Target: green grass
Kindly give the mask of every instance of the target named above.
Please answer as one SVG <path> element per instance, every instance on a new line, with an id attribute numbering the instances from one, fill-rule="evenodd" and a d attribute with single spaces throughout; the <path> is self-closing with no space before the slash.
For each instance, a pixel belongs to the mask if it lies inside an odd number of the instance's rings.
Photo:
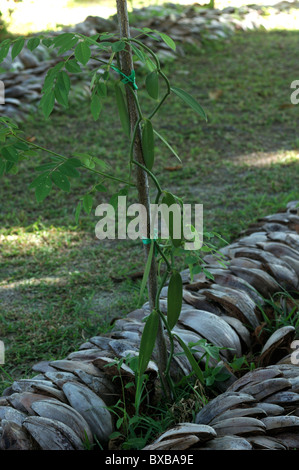
<path id="1" fill-rule="evenodd" d="M 229 42 L 208 45 L 200 50 L 188 49 L 186 55 L 167 64 L 166 71 L 172 84 L 191 92 L 208 113 L 208 124 L 196 116 L 176 97 L 171 97 L 154 121 L 156 127 L 177 150 L 183 161 L 183 167 L 174 169 L 178 163 L 165 147 L 157 142 L 155 171 L 164 189 L 171 189 L 187 203 L 202 203 L 204 207 L 204 226 L 207 231 L 215 230 L 230 243 L 244 228 L 259 217 L 276 211 L 298 196 L 299 179 L 298 164 L 298 139 L 299 107 L 290 107 L 290 83 L 299 76 L 297 49 L 299 32 L 285 31 L 261 32 L 236 34 Z M 95 206 L 109 199 L 120 186 L 107 183 L 108 193 L 99 193 L 90 216 L 82 215 L 79 225 L 75 226 L 74 211 L 80 197 L 97 181 L 92 174 L 84 174 L 74 185 L 70 194 L 53 191 L 42 205 L 35 203 L 34 192 L 27 187 L 34 177 L 34 168 L 39 162 L 33 161 L 23 166 L 19 174 L 6 176 L 1 180 L 0 249 L 0 337 L 6 345 L 6 363 L 0 371 L 1 390 L 14 378 L 30 376 L 32 365 L 38 361 L 62 358 L 92 336 L 108 330 L 112 319 L 124 316 L 137 307 L 140 279 L 132 280 L 131 276 L 142 272 L 144 262 L 141 242 L 128 241 L 98 241 L 94 231 L 98 220 L 94 215 Z M 108 162 L 117 176 L 126 178 L 128 143 L 121 131 L 111 90 L 99 122 L 94 122 L 90 114 L 88 101 L 75 104 L 66 112 L 58 109 L 47 122 L 35 113 L 22 126 L 27 138 L 35 137 L 37 144 L 67 155 L 77 152 L 88 152 Z M 143 71 L 137 71 L 138 85 L 142 95 L 144 87 Z M 145 110 L 152 110 L 153 103 L 145 99 Z M 129 202 L 137 201 L 134 189 L 129 195 Z"/>

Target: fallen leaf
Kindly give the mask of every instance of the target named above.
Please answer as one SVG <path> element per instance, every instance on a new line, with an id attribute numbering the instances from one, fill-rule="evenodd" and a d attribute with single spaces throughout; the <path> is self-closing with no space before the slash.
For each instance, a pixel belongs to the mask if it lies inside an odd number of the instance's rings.
<path id="1" fill-rule="evenodd" d="M 172 166 L 164 167 L 165 170 L 170 171 L 177 171 L 181 169 L 182 167 L 182 165 L 175 165 L 177 166 Z"/>
<path id="2" fill-rule="evenodd" d="M 215 100 L 219 99 L 222 96 L 223 92 L 221 89 L 217 89 L 213 91 L 210 91 L 208 94 L 210 99 Z"/>

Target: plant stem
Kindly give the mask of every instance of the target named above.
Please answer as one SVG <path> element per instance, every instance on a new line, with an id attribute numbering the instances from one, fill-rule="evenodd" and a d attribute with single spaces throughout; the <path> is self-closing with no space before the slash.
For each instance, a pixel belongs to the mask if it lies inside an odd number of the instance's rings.
<path id="1" fill-rule="evenodd" d="M 146 229 L 147 233 L 146 237 L 150 238 L 151 231 L 150 214 L 150 207 L 149 188 L 147 172 L 141 166 L 145 166 L 144 161 L 141 143 L 141 134 L 139 125 L 134 129 L 139 118 L 140 118 L 136 101 L 131 94 L 136 92 L 127 88 L 131 85 L 127 85 L 126 90 L 126 95 L 131 128 L 131 133 L 135 135 L 135 140 L 133 144 L 133 150 L 134 160 L 138 162 L 136 174 L 139 203 L 144 206 L 147 214 L 147 225 Z M 158 362 L 158 366 L 164 387 L 169 395 L 169 387 L 165 377 L 165 373 L 167 366 L 167 351 L 162 322 L 160 318 L 156 342 L 157 346 Z M 118 21 L 119 25 L 120 37 L 130 40 L 130 34 L 127 4 L 127 0 L 116 0 Z M 152 311 L 155 307 L 157 292 L 158 291 L 157 282 L 157 271 L 155 258 L 153 255 L 148 280 L 149 305 Z M 134 69 L 132 55 L 132 51 L 129 43 L 127 43 L 126 48 L 120 52 L 120 59 L 123 72 L 129 77 Z M 147 260 L 150 248 L 150 244 L 144 244 L 144 251 Z"/>
<path id="2" fill-rule="evenodd" d="M 135 184 L 129 182 L 111 175 L 105 173 L 88 167 L 82 164 L 82 167 L 92 172 L 100 175 L 111 180 L 126 184 L 127 185 L 136 187 L 135 186 Z M 46 152 L 63 159 L 64 161 L 68 161 L 68 157 L 40 146 L 31 142 L 30 141 L 30 146 Z M 28 141 L 19 136 L 15 134 L 13 134 L 15 138 L 28 144 Z"/>

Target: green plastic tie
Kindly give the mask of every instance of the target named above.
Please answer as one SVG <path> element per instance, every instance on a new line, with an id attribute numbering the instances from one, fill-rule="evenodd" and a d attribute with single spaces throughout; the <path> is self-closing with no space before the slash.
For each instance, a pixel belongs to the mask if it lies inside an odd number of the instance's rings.
<path id="1" fill-rule="evenodd" d="M 118 73 L 124 77 L 121 81 L 126 84 L 131 82 L 133 89 L 138 90 L 138 87 L 136 83 L 135 71 L 133 70 L 130 75 L 130 76 L 125 75 L 122 71 L 115 67 L 116 66 L 111 65 L 111 69 L 112 68 Z"/>
<path id="2" fill-rule="evenodd" d="M 158 237 L 156 228 L 154 231 L 154 237 L 153 239 L 151 238 L 147 238 L 143 237 L 142 239 L 142 243 L 145 245 L 151 244 L 152 241 L 154 241 L 155 244 Z M 156 245 L 155 248 L 155 256 L 157 255 L 158 251 Z"/>

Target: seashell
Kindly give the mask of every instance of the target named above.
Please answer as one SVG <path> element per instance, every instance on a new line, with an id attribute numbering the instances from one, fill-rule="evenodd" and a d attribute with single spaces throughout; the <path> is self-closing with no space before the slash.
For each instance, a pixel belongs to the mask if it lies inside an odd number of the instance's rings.
<path id="1" fill-rule="evenodd" d="M 99 336 L 95 336 L 89 339 L 90 342 L 95 345 L 100 349 L 104 350 L 108 349 L 109 345 L 109 343 L 111 340 L 111 338 L 107 337 Z"/>
<path id="2" fill-rule="evenodd" d="M 183 290 L 184 301 L 189 305 L 193 306 L 195 309 L 207 311 L 214 314 L 219 316 L 226 312 L 218 305 L 212 302 L 204 295 L 196 293 L 192 293 L 187 290 Z M 189 284 L 186 288 L 186 289 L 189 288 Z"/>
<path id="3" fill-rule="evenodd" d="M 134 318 L 138 320 L 138 321 L 142 321 L 143 319 L 146 315 L 146 313 L 143 308 L 139 308 L 141 309 L 137 309 L 131 312 L 127 315 L 127 318 Z"/>
<path id="4" fill-rule="evenodd" d="M 278 283 L 269 274 L 264 271 L 260 269 L 251 268 L 249 269 L 243 268 L 236 266 L 231 266 L 230 271 L 237 276 L 245 280 L 265 298 L 269 298 L 276 292 L 280 291 L 281 289 Z"/>
<path id="5" fill-rule="evenodd" d="M 220 317 L 224 320 L 235 330 L 239 337 L 242 343 L 249 349 L 251 345 L 250 338 L 250 334 L 247 328 L 243 325 L 241 321 L 234 317 L 229 316 L 225 315 L 223 315 Z"/>
<path id="6" fill-rule="evenodd" d="M 273 369 L 269 367 L 267 368 L 258 368 L 245 374 L 245 375 L 232 384 L 229 388 L 228 391 L 238 392 L 243 390 L 244 387 L 249 385 L 251 386 L 258 383 L 277 377 L 283 376 L 279 369 Z"/>
<path id="7" fill-rule="evenodd" d="M 77 361 L 77 360 L 82 361 L 91 362 L 95 359 L 103 354 L 102 350 L 98 348 L 94 349 L 87 349 L 76 351 L 72 353 L 70 353 L 67 357 L 68 360 Z"/>
<path id="8" fill-rule="evenodd" d="M 78 375 L 84 384 L 99 396 L 103 399 L 107 406 L 111 406 L 115 404 L 119 396 L 119 391 L 115 385 L 112 381 L 107 379 L 103 373 L 103 377 L 96 377 L 85 372 L 80 370 L 76 370 L 77 375 Z"/>
<path id="9" fill-rule="evenodd" d="M 252 445 L 253 449 L 262 450 L 287 450 L 287 447 L 281 443 L 276 439 L 268 436 L 248 436 L 248 440 Z"/>
<path id="10" fill-rule="evenodd" d="M 139 348 L 134 343 L 123 340 L 124 341 L 118 340 L 110 340 L 109 344 L 109 348 L 115 353 L 117 357 L 125 357 L 126 353 L 129 352 L 135 351 L 135 352 L 139 351 Z"/>
<path id="11" fill-rule="evenodd" d="M 278 434 L 277 434 L 275 438 L 278 442 L 285 446 L 288 450 L 298 450 L 299 446 L 299 435 L 296 431 L 296 433 L 283 432 Z"/>
<path id="12" fill-rule="evenodd" d="M 32 379 L 24 379 L 17 381 L 13 382 L 12 386 L 11 387 L 14 392 L 19 392 L 19 393 L 27 391 L 33 391 L 33 387 L 37 385 L 38 384 L 45 385 L 49 385 L 49 386 L 53 385 L 51 381 L 43 380 L 39 381 Z"/>
<path id="13" fill-rule="evenodd" d="M 289 348 L 292 341 L 295 335 L 295 328 L 292 326 L 286 326 L 281 328 L 280 328 L 273 333 L 267 341 L 262 349 L 259 361 L 262 365 L 271 363 L 269 361 L 275 362 L 279 359 L 278 354 L 281 358 L 281 353 L 280 349 L 284 349 Z"/>
<path id="14" fill-rule="evenodd" d="M 291 384 L 291 391 L 297 393 L 299 393 L 299 375 L 298 377 L 292 378 L 290 378 L 288 379 Z"/>
<path id="15" fill-rule="evenodd" d="M 53 365 L 54 371 L 61 370 L 67 372 L 74 372 L 74 370 L 79 369 L 84 371 L 92 375 L 98 376 L 102 375 L 96 367 L 92 364 L 87 363 L 83 361 L 58 360 L 54 361 L 51 362 L 52 367 Z"/>
<path id="16" fill-rule="evenodd" d="M 284 266 L 280 264 L 275 263 L 267 263 L 267 269 L 272 277 L 284 288 L 287 290 L 293 290 L 298 288 L 298 277 L 294 269 L 290 266 L 286 265 Z"/>
<path id="17" fill-rule="evenodd" d="M 69 372 L 57 371 L 53 372 L 46 372 L 45 375 L 49 380 L 59 388 L 62 389 L 62 385 L 67 382 L 73 381 L 76 382 L 80 381 L 78 377 L 73 373 Z"/>
<path id="18" fill-rule="evenodd" d="M 262 242 L 257 244 L 259 247 L 266 251 L 270 252 L 275 255 L 278 259 L 282 256 L 288 256 L 295 259 L 299 261 L 299 256 L 298 251 L 284 244 L 276 242 L 269 242 L 269 241 L 265 243 Z"/>
<path id="19" fill-rule="evenodd" d="M 280 365 L 275 364 L 267 367 L 267 369 L 279 371 L 282 376 L 286 378 L 294 378 L 298 377 L 299 373 L 299 365 L 291 364 L 278 364 Z"/>
<path id="20" fill-rule="evenodd" d="M 275 378 L 271 379 L 265 380 L 259 383 L 250 384 L 242 388 L 242 393 L 247 393 L 253 396 L 257 400 L 261 400 L 280 391 L 289 389 L 291 388 L 291 384 L 288 379 L 282 378 Z"/>
<path id="21" fill-rule="evenodd" d="M 275 416 L 273 417 L 267 417 L 262 419 L 263 423 L 267 426 L 266 427 L 267 434 L 276 434 L 282 432 L 288 432 L 293 431 L 298 432 L 299 430 L 299 417 L 295 416 Z"/>
<path id="22" fill-rule="evenodd" d="M 254 403 L 255 399 L 250 395 L 243 393 L 239 393 L 227 391 L 213 399 L 206 405 L 202 408 L 196 416 L 195 422 L 198 424 L 208 424 L 221 414 L 229 409 L 233 409 L 239 406 L 247 405 L 249 403 Z"/>
<path id="23" fill-rule="evenodd" d="M 89 443 L 93 443 L 93 436 L 89 427 L 89 426 L 81 414 L 79 413 L 73 408 L 67 405 L 56 400 L 43 400 L 32 404 L 32 408 L 37 415 L 44 418 L 48 418 L 53 420 L 58 421 L 63 423 L 74 431 L 78 436 L 82 442 L 87 438 Z"/>
<path id="24" fill-rule="evenodd" d="M 295 407 L 299 405 L 299 394 L 289 391 L 281 391 L 283 392 L 278 392 L 264 399 L 265 402 L 270 403 L 277 404 L 285 408 L 287 407 L 291 407 L 291 408 Z"/>
<path id="25" fill-rule="evenodd" d="M 137 344 L 139 343 L 141 338 L 141 334 L 139 333 L 128 331 L 122 331 L 118 332 L 114 332 L 111 334 L 111 338 L 118 339 L 124 339 L 132 342 L 133 343 Z"/>
<path id="26" fill-rule="evenodd" d="M 185 343 L 185 344 L 189 345 L 190 343 L 194 344 L 203 339 L 202 337 L 195 333 L 195 332 L 183 329 L 176 326 L 175 326 L 172 331 L 178 335 Z M 202 360 L 205 365 L 206 361 L 206 357 L 202 358 L 202 357 L 205 353 L 205 350 L 199 345 L 192 345 L 193 355 L 198 362 Z M 217 361 L 211 357 L 210 356 L 209 363 L 211 364 L 215 366 L 216 366 Z"/>
<path id="27" fill-rule="evenodd" d="M 297 277 L 299 277 L 299 261 L 296 259 L 292 258 L 288 256 L 282 256 L 281 259 L 283 261 L 295 271 Z"/>
<path id="28" fill-rule="evenodd" d="M 4 419 L 1 421 L 2 429 L 2 433 L 0 437 L 0 450 L 36 450 L 37 447 L 32 441 L 24 429 L 18 423 Z"/>
<path id="29" fill-rule="evenodd" d="M 102 373 L 104 372 L 106 376 L 118 377 L 121 375 L 122 377 L 126 377 L 130 379 L 134 378 L 134 373 L 132 369 L 128 366 L 126 364 L 122 363 L 120 367 L 118 365 L 114 359 L 107 357 L 102 357 L 98 358 L 92 363 L 96 365 L 96 366 Z"/>
<path id="30" fill-rule="evenodd" d="M 112 419 L 110 413 L 107 409 L 106 405 L 103 400 L 92 391 L 84 385 L 74 382 L 70 382 L 63 385 L 63 390 L 71 406 L 80 413 L 89 425 L 92 433 L 96 436 L 100 443 L 106 443 L 113 430 Z"/>
<path id="31" fill-rule="evenodd" d="M 156 439 L 154 443 L 158 443 L 162 441 L 184 436 L 193 435 L 197 436 L 201 441 L 209 440 L 216 436 L 216 432 L 211 426 L 203 425 L 192 423 L 179 423 L 173 428 L 165 432 Z"/>
<path id="32" fill-rule="evenodd" d="M 0 406 L 0 421 L 4 419 L 10 422 L 13 422 L 21 426 L 24 420 L 27 416 L 28 415 L 24 413 L 13 408 L 9 406 Z"/>
<path id="33" fill-rule="evenodd" d="M 260 324 L 257 317 L 255 311 L 256 306 L 250 297 L 243 291 L 238 291 L 234 289 L 213 284 L 209 289 L 204 289 L 199 292 L 203 292 L 206 296 L 212 300 L 220 303 L 222 307 L 227 311 L 227 315 L 233 316 L 241 321 L 242 323 L 247 324 L 255 328 Z"/>
<path id="34" fill-rule="evenodd" d="M 225 357 L 232 358 L 234 355 L 241 356 L 242 354 L 241 346 L 239 338 L 235 331 L 223 320 L 219 317 L 209 312 L 206 312 L 202 310 L 197 310 L 193 309 L 185 312 L 182 312 L 179 318 L 179 324 L 181 324 L 188 328 L 190 328 L 201 336 L 207 339 L 211 343 L 217 346 L 230 349 L 225 349 L 221 351 Z"/>
<path id="35" fill-rule="evenodd" d="M 261 262 L 254 259 L 251 259 L 242 255 L 243 256 L 233 258 L 230 262 L 229 267 L 240 267 L 246 269 L 252 269 L 250 268 L 259 269 L 263 269 L 263 266 Z"/>
<path id="36" fill-rule="evenodd" d="M 260 434 L 265 433 L 266 425 L 262 421 L 255 418 L 249 417 L 236 417 L 223 420 L 213 425 L 216 432 L 219 437 L 227 435 L 234 435 L 243 436 Z"/>
<path id="37" fill-rule="evenodd" d="M 23 425 L 40 447 L 43 450 L 83 450 L 84 448 L 80 439 L 73 430 L 62 422 L 51 419 L 38 416 L 30 416 L 24 421 Z"/>
<path id="38" fill-rule="evenodd" d="M 284 412 L 284 408 L 278 405 L 277 405 L 270 403 L 261 402 L 259 403 L 258 404 L 258 408 L 263 410 L 266 412 L 267 416 L 275 416 L 282 415 Z"/>
<path id="39" fill-rule="evenodd" d="M 253 232 L 253 233 L 238 240 L 239 245 L 253 246 L 257 244 L 259 242 L 266 242 L 267 240 L 267 234 L 263 232 Z"/>
<path id="40" fill-rule="evenodd" d="M 97 346 L 90 342 L 86 342 L 82 344 L 81 344 L 79 348 L 79 352 L 80 350 L 95 349 L 100 349 Z"/>
<path id="41" fill-rule="evenodd" d="M 268 239 L 269 239 L 276 242 L 283 243 L 298 251 L 299 249 L 299 237 L 297 233 L 288 232 L 284 231 L 277 231 L 279 232 L 274 232 L 270 233 L 267 235 Z"/>
<path id="42" fill-rule="evenodd" d="M 249 408 L 236 408 L 228 410 L 218 416 L 213 420 L 210 423 L 211 426 L 213 426 L 217 423 L 226 419 L 238 417 L 250 417 L 257 418 L 261 419 L 267 416 L 266 410 L 261 409 L 258 404 L 257 406 Z"/>
<path id="43" fill-rule="evenodd" d="M 49 399 L 50 398 L 45 395 L 39 394 L 31 392 L 24 392 L 20 393 L 15 393 L 8 397 L 8 401 L 11 406 L 19 411 L 32 415 L 34 414 L 33 410 L 31 408 L 32 403 L 36 401 L 47 399 Z"/>
<path id="44" fill-rule="evenodd" d="M 234 289 L 243 291 L 252 299 L 254 303 L 258 303 L 263 305 L 264 301 L 258 292 L 248 283 L 243 279 L 239 278 L 228 272 L 217 270 L 219 271 L 212 271 L 213 277 L 214 275 L 214 280 L 215 284 Z"/>
<path id="45" fill-rule="evenodd" d="M 240 437 L 234 436 L 224 436 L 222 437 L 218 437 L 212 440 L 205 443 L 203 447 L 199 447 L 198 450 L 202 451 L 203 450 L 230 450 L 252 450 L 252 446 L 248 440 Z M 196 447 L 193 449 L 197 450 Z"/>
<path id="46" fill-rule="evenodd" d="M 289 220 L 289 219 L 286 213 L 276 213 L 278 214 L 274 214 L 266 216 L 262 218 L 258 219 L 259 221 L 276 222 L 284 224 L 288 224 Z"/>
<path id="47" fill-rule="evenodd" d="M 197 436 L 193 435 L 190 435 L 179 438 L 175 438 L 159 442 L 156 445 L 155 441 L 153 444 L 148 445 L 141 450 L 149 451 L 170 450 L 172 451 L 177 450 L 185 450 L 189 448 L 198 442 L 199 442 L 199 438 Z"/>
<path id="48" fill-rule="evenodd" d="M 55 369 L 49 365 L 51 361 L 41 361 L 33 365 L 32 370 L 36 372 L 40 372 L 44 373 L 46 372 L 55 371 Z"/>
<path id="49" fill-rule="evenodd" d="M 32 388 L 38 392 L 41 392 L 48 396 L 56 399 L 62 402 L 66 403 L 66 399 L 64 393 L 60 390 L 57 389 L 52 386 L 52 387 L 41 385 L 32 386 L 34 387 Z"/>

